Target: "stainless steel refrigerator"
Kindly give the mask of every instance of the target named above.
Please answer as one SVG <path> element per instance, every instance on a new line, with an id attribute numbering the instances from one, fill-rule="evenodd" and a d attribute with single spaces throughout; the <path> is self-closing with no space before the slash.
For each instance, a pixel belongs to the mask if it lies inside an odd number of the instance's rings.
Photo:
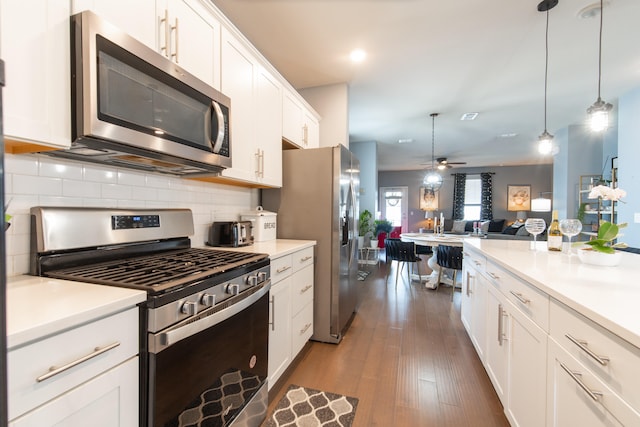
<path id="1" fill-rule="evenodd" d="M 357 281 L 357 224 L 359 181 L 359 161 L 346 147 L 340 146 L 312 149 L 284 150 L 283 155 L 283 185 L 281 189 L 262 190 L 262 203 L 264 208 L 277 213 L 277 238 L 317 240 L 315 252 L 314 313 L 314 332 L 311 339 L 331 343 L 340 342 L 356 310 L 358 302 Z"/>

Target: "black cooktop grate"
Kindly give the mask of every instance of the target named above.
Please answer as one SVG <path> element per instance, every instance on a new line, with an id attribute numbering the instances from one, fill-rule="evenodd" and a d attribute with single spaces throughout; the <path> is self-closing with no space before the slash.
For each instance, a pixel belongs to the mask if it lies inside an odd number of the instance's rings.
<path id="1" fill-rule="evenodd" d="M 191 283 L 212 275 L 225 272 L 258 260 L 264 259 L 266 255 L 262 254 L 206 249 L 188 248 L 118 260 L 48 271 L 47 276 L 63 279 L 115 286 L 127 287 L 157 291 L 161 289 L 171 288 Z"/>

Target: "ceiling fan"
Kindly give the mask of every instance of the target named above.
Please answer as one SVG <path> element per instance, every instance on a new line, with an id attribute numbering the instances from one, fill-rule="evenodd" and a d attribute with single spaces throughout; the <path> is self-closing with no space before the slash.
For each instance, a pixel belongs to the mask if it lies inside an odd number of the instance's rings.
<path id="1" fill-rule="evenodd" d="M 437 164 L 437 169 L 444 170 L 444 169 L 448 169 L 452 167 L 452 165 L 463 165 L 467 163 L 465 162 L 449 162 L 446 157 L 436 158 Z"/>

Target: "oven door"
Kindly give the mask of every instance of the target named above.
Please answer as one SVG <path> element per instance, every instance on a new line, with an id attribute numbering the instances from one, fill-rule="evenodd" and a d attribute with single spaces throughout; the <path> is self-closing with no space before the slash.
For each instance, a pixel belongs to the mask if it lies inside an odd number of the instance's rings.
<path id="1" fill-rule="evenodd" d="M 160 427 L 169 426 L 259 426 L 266 416 L 268 396 L 267 388 L 268 356 L 268 305 L 270 282 L 266 282 L 262 288 L 238 302 L 211 314 L 205 311 L 163 331 L 155 334 L 148 334 L 148 370 L 147 374 L 148 400 L 148 426 Z"/>

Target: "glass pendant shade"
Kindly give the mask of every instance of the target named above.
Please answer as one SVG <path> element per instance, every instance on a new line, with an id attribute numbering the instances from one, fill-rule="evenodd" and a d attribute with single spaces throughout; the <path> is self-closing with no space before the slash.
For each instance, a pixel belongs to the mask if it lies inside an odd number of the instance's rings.
<path id="1" fill-rule="evenodd" d="M 592 106 L 587 109 L 588 117 L 588 123 L 591 130 L 595 132 L 600 132 L 606 130 L 609 126 L 609 113 L 612 108 L 612 104 L 606 103 L 599 98 Z"/>
<path id="2" fill-rule="evenodd" d="M 434 171 L 432 171 L 424 176 L 423 182 L 424 186 L 431 190 L 435 191 L 439 190 L 443 183 L 443 179 L 441 175 Z"/>
<path id="3" fill-rule="evenodd" d="M 540 154 L 546 155 L 551 153 L 553 149 L 553 135 L 549 134 L 546 130 L 538 137 L 538 150 Z"/>

